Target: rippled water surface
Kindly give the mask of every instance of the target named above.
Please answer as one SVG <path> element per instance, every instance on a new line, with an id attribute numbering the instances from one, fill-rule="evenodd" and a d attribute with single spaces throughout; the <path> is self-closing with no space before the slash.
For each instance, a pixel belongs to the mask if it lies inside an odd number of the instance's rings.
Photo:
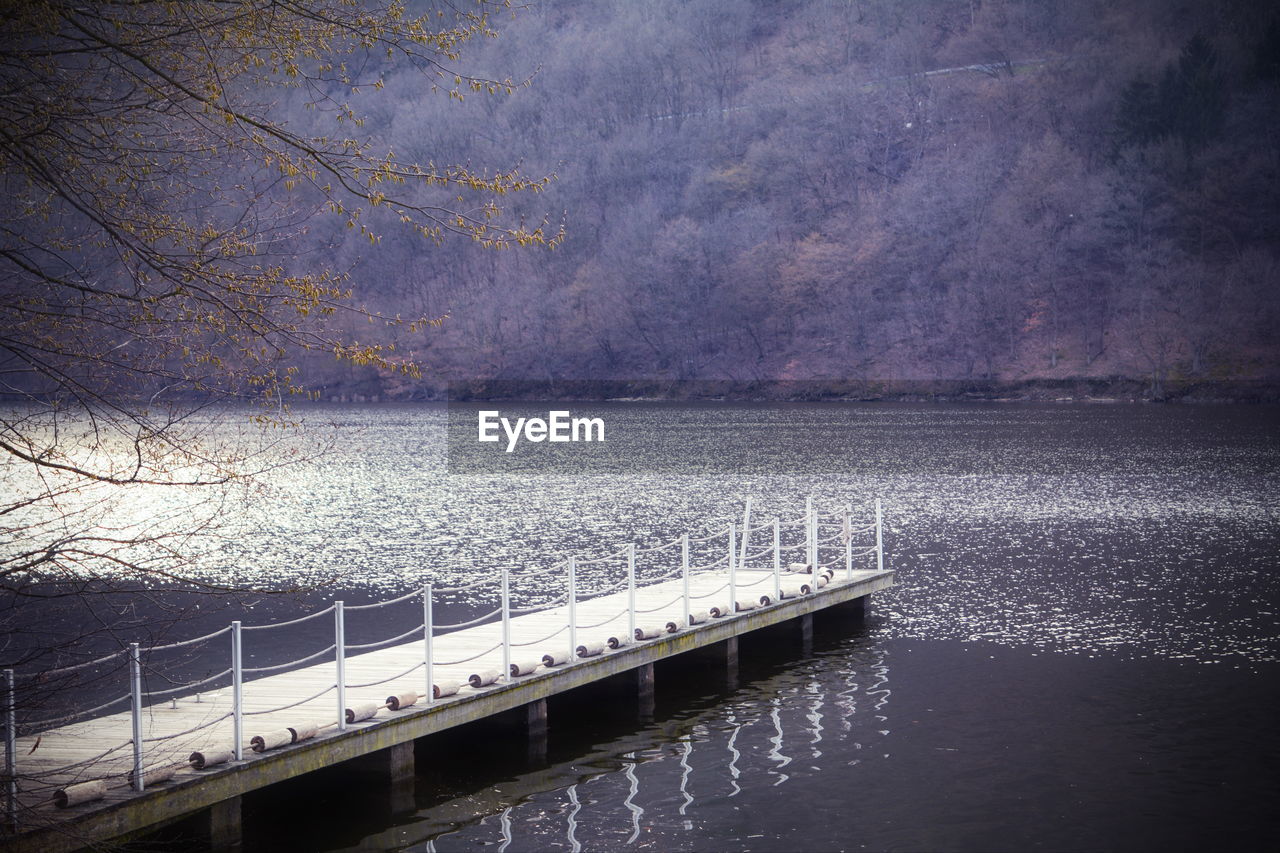
<path id="1" fill-rule="evenodd" d="M 710 669 L 691 679 L 660 672 L 654 720 L 629 719 L 626 697 L 593 703 L 594 713 L 560 725 L 553 707 L 549 764 L 531 766 L 500 744 L 474 762 L 458 756 L 421 775 L 413 799 L 389 806 L 383 793 L 344 809 L 345 792 L 322 786 L 305 794 L 334 813 L 291 825 L 289 839 L 328 849 L 952 850 L 1262 847 L 1277 840 L 1280 744 L 1273 719 L 1280 695 L 1280 425 L 1275 408 L 1070 405 L 617 405 L 582 407 L 643 444 L 643 436 L 684 432 L 715 451 L 712 469 L 635 456 L 634 473 L 583 477 L 548 471 L 499 476 L 446 474 L 443 411 L 429 407 L 318 409 L 342 427 L 339 449 L 294 472 L 246 529 L 241 553 L 218 552 L 206 564 L 210 576 L 288 582 L 333 576 L 349 601 L 385 597 L 431 579 L 448 584 L 503 566 L 523 572 L 550 565 L 567 553 L 596 554 L 624 542 L 657 543 L 686 532 L 720 529 L 751 497 L 758 517 L 794 516 L 810 494 L 825 509 L 885 502 L 887 553 L 900 587 L 876 598 L 872 616 L 862 625 L 830 626 L 809 652 L 785 637 L 744 645 L 740 680 L 724 685 Z M 262 814 L 265 803 L 250 808 L 248 844 L 271 850 L 285 837 Z"/>

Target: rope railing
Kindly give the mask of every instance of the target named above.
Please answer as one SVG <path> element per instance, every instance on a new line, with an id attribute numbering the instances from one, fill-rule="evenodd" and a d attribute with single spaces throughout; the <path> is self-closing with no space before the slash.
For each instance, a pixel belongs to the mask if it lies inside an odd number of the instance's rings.
<path id="1" fill-rule="evenodd" d="M 698 566 L 690 566 L 690 573 L 707 572 L 715 568 L 721 564 L 726 563 L 728 559 L 728 554 L 724 554 L 719 558 L 709 563 Z"/>
<path id="2" fill-rule="evenodd" d="M 200 680 L 192 682 L 179 684 L 173 687 L 165 688 L 160 690 L 143 692 L 142 695 L 145 698 L 154 698 L 170 693 L 178 693 L 191 690 L 232 674 L 232 668 L 227 668 L 219 673 L 212 675 Z"/>
<path id="3" fill-rule="evenodd" d="M 764 585 L 771 595 L 781 584 L 784 552 L 790 569 L 796 550 L 810 572 L 845 563 L 848 581 L 854 577 L 854 558 L 876 557 L 876 567 L 883 569 L 883 521 L 879 499 L 875 503 L 875 522 L 853 527 L 850 505 L 837 512 L 820 513 L 808 498 L 803 516 L 785 521 L 775 517 L 753 524 L 750 498 L 739 523 L 695 537 L 686 536 L 641 548 L 633 544 L 603 555 L 580 559 L 575 556 L 513 576 L 508 568 L 450 586 L 427 585 L 384 600 L 348 606 L 339 600 L 320 610 L 286 621 L 255 625 L 232 624 L 197 637 L 146 647 L 138 644 L 95 658 L 21 677 L 57 677 L 127 658 L 131 692 L 83 711 L 22 723 L 23 731 L 41 731 L 108 712 L 110 708 L 131 700 L 132 738 L 95 756 L 45 773 L 63 772 L 94 764 L 132 745 L 134 754 L 128 783 L 139 793 L 145 785 L 145 746 L 174 740 L 234 720 L 234 758 L 242 759 L 243 717 L 277 713 L 315 702 L 336 690 L 338 731 L 345 731 L 346 691 L 373 688 L 426 669 L 427 705 L 432 703 L 434 668 L 464 665 L 502 651 L 501 678 L 507 682 L 530 671 L 527 661 L 512 661 L 511 649 L 543 645 L 567 632 L 571 659 L 579 632 L 625 621 L 628 634 L 652 636 L 652 627 L 637 625 L 637 615 L 684 609 L 678 624 L 693 624 L 690 602 L 713 598 L 737 599 L 726 609 L 719 600 L 711 612 L 736 617 L 740 592 Z M 313 653 L 281 664 L 243 667 L 243 632 L 299 625 L 332 614 L 334 642 Z M 142 690 L 142 655 L 196 646 L 204 647 L 230 633 L 230 667 L 197 680 L 149 691 Z M 337 678 L 318 692 L 279 706 L 249 710 L 243 696 L 246 675 L 262 675 L 304 666 L 332 654 Z M 176 733 L 143 736 L 146 702 L 169 698 L 175 705 L 181 693 L 193 693 L 199 703 L 199 690 L 231 675 L 231 709 Z M 421 599 L 423 619 L 418 625 L 388 638 L 365 643 L 346 643 L 344 613 L 378 609 Z M 407 668 L 386 678 L 351 684 L 345 675 L 348 654 L 408 646 L 421 639 L 423 655 Z M 436 623 L 432 614 L 435 596 L 471 591 L 490 584 L 500 584 L 500 606 L 467 621 L 446 624 Z M 476 635 L 488 637 L 501 630 L 501 638 L 484 650 L 453 660 L 438 660 L 433 649 L 439 634 L 490 625 Z M 511 617 L 549 612 L 567 604 L 567 611 L 535 624 L 561 623 L 535 639 L 513 641 Z M 580 621 L 578 608 L 582 603 L 625 592 L 625 604 L 613 615 L 586 624 Z M 512 607 L 511 582 L 539 578 L 564 571 L 568 589 L 553 598 L 544 597 L 559 584 L 539 582 L 525 588 L 524 607 Z M 585 588 L 579 569 L 616 562 L 624 567 L 623 576 L 595 590 Z M 642 607 L 636 601 L 637 590 L 666 583 L 682 578 L 682 591 L 661 604 Z M 2 669 L 0 707 L 16 707 L 14 672 Z M 691 577 L 710 574 L 724 581 L 713 589 L 695 593 L 690 588 Z M 16 758 L 16 727 L 11 715 L 6 730 L 6 761 L 11 768 Z M 677 555 L 650 560 L 641 568 L 636 558 L 678 549 Z M 617 575 L 610 566 L 588 579 L 598 583 Z M 874 531 L 875 544 L 854 546 L 853 539 Z M 13 815 L 16 793 L 10 784 L 8 804 Z M 600 654 L 598 644 L 588 644 L 585 656 Z M 399 668 L 404 660 L 397 651 L 390 659 Z M 828 570 L 813 589 L 835 574 Z M 748 599 L 743 611 L 757 606 Z M 836 552 L 825 562 L 818 556 Z M 222 710 L 216 703 L 208 711 Z"/>
<path id="4" fill-rule="evenodd" d="M 625 559 L 628 552 L 628 548 L 623 548 L 622 550 L 606 555 L 589 559 L 577 559 L 576 563 L 579 567 L 587 565 L 597 564 L 617 559 Z"/>
<path id="5" fill-rule="evenodd" d="M 567 600 L 567 592 L 566 592 L 549 601 L 538 604 L 520 608 L 510 608 L 509 613 L 512 615 L 523 615 L 535 612 L 551 609 L 558 606 Z"/>
<path id="6" fill-rule="evenodd" d="M 683 570 L 683 566 L 679 566 L 666 573 L 644 579 L 644 585 L 654 585 L 663 581 L 672 579 L 680 575 Z"/>
<path id="7" fill-rule="evenodd" d="M 207 641 L 230 631 L 232 627 L 228 626 L 205 635 L 191 639 L 165 644 L 147 647 L 141 650 L 145 653 L 149 653 L 168 650 L 188 646 Z"/>
<path id="8" fill-rule="evenodd" d="M 527 571 L 522 573 L 521 577 L 527 578 L 540 576 L 553 573 L 558 569 L 562 569 L 566 568 L 568 564 L 568 560 L 561 560 L 544 568 Z"/>
<path id="9" fill-rule="evenodd" d="M 563 632 L 567 631 L 569 627 L 567 623 L 552 631 L 553 632 L 538 639 L 524 642 L 518 642 L 512 641 L 510 645 L 514 647 L 525 647 L 545 642 Z"/>
<path id="10" fill-rule="evenodd" d="M 624 577 L 610 586 L 603 587 L 597 590 L 585 590 L 579 589 L 577 593 L 579 600 L 604 596 L 624 589 L 627 585 L 627 578 Z"/>
<path id="11" fill-rule="evenodd" d="M 375 609 L 399 603 L 421 595 L 421 589 L 416 589 L 397 597 L 382 601 L 359 605 L 345 605 L 346 612 Z"/>
<path id="12" fill-rule="evenodd" d="M 331 684 L 320 691 L 308 697 L 280 706 L 267 709 L 253 710 L 242 710 L 241 713 L 245 716 L 254 716 L 268 714 L 291 709 L 315 700 L 338 688 L 336 684 Z"/>
<path id="13" fill-rule="evenodd" d="M 69 673 L 96 666 L 127 653 L 128 649 L 121 649 L 98 658 L 76 664 L 24 674 L 24 677 L 45 679 Z"/>
<path id="14" fill-rule="evenodd" d="M 445 587 L 434 587 L 434 592 L 443 594 L 464 591 L 486 584 L 499 582 L 499 578 L 495 577 L 481 577 L 479 579 L 466 583 Z"/>
<path id="15" fill-rule="evenodd" d="M 110 748 L 94 756 L 74 763 L 53 768 L 39 768 L 41 776 L 50 776 L 87 766 L 97 762 L 110 755 L 124 748 L 133 744 L 133 740 L 129 739 Z"/>
<path id="16" fill-rule="evenodd" d="M 681 545 L 682 539 L 678 538 L 666 543 L 646 548 L 637 548 L 634 554 L 638 555 L 656 553 Z"/>
<path id="17" fill-rule="evenodd" d="M 743 560 L 744 563 L 757 559 L 763 556 L 773 555 L 774 549 L 772 545 L 770 545 L 756 552 L 747 554 Z"/>
<path id="18" fill-rule="evenodd" d="M 23 721 L 21 725 L 24 730 L 30 733 L 52 726 L 76 721 L 96 712 L 104 710 L 116 704 L 131 698 L 131 694 L 126 694 L 94 707 L 58 717 L 31 721 Z"/>
<path id="19" fill-rule="evenodd" d="M 674 598 L 667 602 L 658 606 L 650 608 L 636 608 L 636 613 L 652 613 L 670 607 L 682 600 L 683 596 L 682 594 L 677 594 Z"/>
<path id="20" fill-rule="evenodd" d="M 284 627 L 302 623 L 314 619 L 332 612 L 336 609 L 334 604 L 322 610 L 297 618 L 278 623 L 271 623 L 259 625 L 241 625 L 241 631 L 263 630 Z"/>
<path id="21" fill-rule="evenodd" d="M 717 595 L 721 592 L 729 588 L 729 584 L 727 581 L 726 583 L 709 592 L 696 595 L 691 593 L 689 597 L 691 599 L 702 599 Z"/>
<path id="22" fill-rule="evenodd" d="M 580 623 L 576 623 L 575 627 L 579 629 L 591 629 L 603 626 L 615 621 L 628 613 L 628 609 L 624 607 L 618 613 L 599 622 L 586 624 Z"/>
<path id="23" fill-rule="evenodd" d="M 755 580 L 745 583 L 739 581 L 736 586 L 740 589 L 756 586 L 767 581 L 772 581 L 773 577 L 771 573 L 760 572 Z"/>
<path id="24" fill-rule="evenodd" d="M 337 646 L 332 644 L 327 647 L 319 651 L 295 660 L 279 664 L 261 667 L 242 667 L 241 672 L 245 674 L 279 671 L 296 665 L 310 661 L 334 651 Z"/>
<path id="25" fill-rule="evenodd" d="M 500 642 L 489 648 L 468 657 L 462 658 L 455 660 L 437 661 L 433 661 L 433 666 L 452 666 L 473 661 L 502 648 L 502 643 Z"/>
<path id="26" fill-rule="evenodd" d="M 409 668 L 395 675 L 382 679 L 370 682 L 357 684 L 346 684 L 347 689 L 363 689 L 387 683 L 404 677 L 424 667 L 426 663 L 420 661 Z"/>
<path id="27" fill-rule="evenodd" d="M 413 628 L 405 632 L 394 637 L 378 641 L 362 644 L 345 644 L 345 650 L 355 650 L 374 649 L 400 641 L 413 636 L 420 636 L 425 627 L 425 623 L 421 623 Z"/>
<path id="28" fill-rule="evenodd" d="M 150 743 L 161 742 L 192 734 L 222 722 L 232 717 L 234 713 L 229 711 L 218 717 L 182 731 L 165 735 L 161 735 L 143 738 L 142 743 Z"/>
<path id="29" fill-rule="evenodd" d="M 459 623 L 443 624 L 433 624 L 433 630 L 453 630 L 476 626 L 497 615 L 501 615 L 501 608 L 499 607 L 481 616 L 475 618 L 471 620 Z"/>

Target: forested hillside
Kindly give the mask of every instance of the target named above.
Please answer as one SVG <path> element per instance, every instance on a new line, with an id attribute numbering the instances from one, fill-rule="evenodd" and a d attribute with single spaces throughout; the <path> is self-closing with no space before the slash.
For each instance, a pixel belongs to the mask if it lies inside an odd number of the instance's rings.
<path id="1" fill-rule="evenodd" d="M 557 249 L 489 251 L 463 239 L 433 245 L 387 221 L 371 219 L 379 245 L 313 230 L 311 237 L 345 269 L 364 302 L 389 314 L 449 316 L 439 330 L 353 329 L 361 337 L 384 335 L 425 365 L 422 382 L 312 358 L 311 379 L 330 395 L 418 396 L 445 380 L 475 378 L 1027 380 L 1079 377 L 1131 377 L 1156 397 L 1174 380 L 1276 380 L 1280 217 L 1280 24 L 1269 3 L 1015 0 L 763 2 L 542 0 L 494 23 L 500 35 L 465 53 L 471 67 L 496 78 L 531 79 L 511 93 L 468 95 L 463 103 L 426 90 L 418 74 L 389 75 L 384 89 L 362 101 L 369 128 L 405 159 L 557 174 L 546 192 L 513 200 L 512 214 L 564 223 L 567 236 Z"/>

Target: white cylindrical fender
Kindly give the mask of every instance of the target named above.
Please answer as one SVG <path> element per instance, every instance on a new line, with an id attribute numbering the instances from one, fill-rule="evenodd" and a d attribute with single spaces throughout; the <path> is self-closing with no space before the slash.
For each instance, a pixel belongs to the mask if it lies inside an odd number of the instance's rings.
<path id="1" fill-rule="evenodd" d="M 579 645 L 576 650 L 578 657 L 583 658 L 601 655 L 605 647 L 605 643 L 593 643 L 587 644 Z"/>
<path id="2" fill-rule="evenodd" d="M 379 703 L 373 702 L 364 702 L 346 710 L 345 715 L 348 724 L 369 719 L 375 716 L 382 707 Z"/>
<path id="3" fill-rule="evenodd" d="M 318 723 L 314 722 L 297 726 L 289 727 L 289 731 L 293 734 L 293 744 L 310 739 L 316 736 L 322 726 Z"/>
<path id="4" fill-rule="evenodd" d="M 289 728 L 279 730 L 273 731 L 266 734 L 252 737 L 250 743 L 252 751 L 259 753 L 293 743 L 293 733 Z"/>
<path id="5" fill-rule="evenodd" d="M 824 575 L 818 575 L 816 584 L 818 588 L 825 587 L 829 582 L 829 578 Z"/>
<path id="6" fill-rule="evenodd" d="M 469 676 L 468 682 L 471 687 L 477 689 L 483 686 L 490 685 L 497 681 L 502 674 L 499 670 L 494 669 L 475 673 Z"/>
<path id="7" fill-rule="evenodd" d="M 510 668 L 510 675 L 514 677 L 528 675 L 534 672 L 543 662 L 539 659 L 531 659 L 511 663 Z"/>
<path id="8" fill-rule="evenodd" d="M 235 754 L 230 750 L 205 751 L 192 752 L 188 760 L 193 769 L 201 770 L 219 765 L 231 761 Z"/>
<path id="9" fill-rule="evenodd" d="M 734 612 L 732 605 L 728 603 L 713 605 L 710 609 L 710 615 L 714 618 L 721 618 Z"/>
<path id="10" fill-rule="evenodd" d="M 606 641 L 606 645 L 611 649 L 617 649 L 628 643 L 625 637 L 615 636 L 609 636 Z"/>
<path id="11" fill-rule="evenodd" d="M 168 766 L 156 767 L 144 770 L 143 774 L 144 788 L 148 788 L 156 784 L 170 780 L 174 775 L 176 771 L 176 765 L 170 765 Z M 131 786 L 134 782 L 135 774 L 131 769 L 128 774 L 128 779 Z"/>
<path id="12" fill-rule="evenodd" d="M 758 597 L 758 606 L 763 607 L 769 606 L 773 603 L 770 595 L 764 594 Z"/>
<path id="13" fill-rule="evenodd" d="M 735 604 L 736 610 L 740 612 L 753 610 L 760 605 L 757 599 L 739 599 Z"/>
<path id="14" fill-rule="evenodd" d="M 674 633 L 680 630 L 681 624 L 675 621 L 669 621 L 665 623 L 665 630 L 669 633 Z"/>
<path id="15" fill-rule="evenodd" d="M 799 563 L 790 563 L 787 567 L 786 571 L 796 573 L 810 573 L 810 567 L 808 563 L 801 562 Z"/>
<path id="16" fill-rule="evenodd" d="M 567 652 L 561 651 L 560 652 L 544 654 L 542 657 L 542 662 L 545 667 L 550 667 L 562 665 L 568 661 L 569 657 Z"/>
<path id="17" fill-rule="evenodd" d="M 387 697 L 386 703 L 389 710 L 396 711 L 413 706 L 421 696 L 415 691 L 410 691 L 396 695 Z"/>
<path id="18" fill-rule="evenodd" d="M 701 611 L 695 611 L 690 613 L 689 621 L 691 625 L 695 625 L 707 622 L 710 617 L 709 612 L 705 610 Z"/>
<path id="19" fill-rule="evenodd" d="M 634 634 L 636 641 L 648 640 L 656 638 L 666 631 L 665 626 L 650 626 L 636 627 Z"/>
<path id="20" fill-rule="evenodd" d="M 71 785 L 56 791 L 53 796 L 54 804 L 59 808 L 66 808 L 101 799 L 105 797 L 107 790 L 105 780 L 94 780 L 87 782 Z"/>
<path id="21" fill-rule="evenodd" d="M 455 681 L 445 681 L 433 685 L 433 699 L 439 699 L 457 694 L 461 686 L 459 682 Z"/>

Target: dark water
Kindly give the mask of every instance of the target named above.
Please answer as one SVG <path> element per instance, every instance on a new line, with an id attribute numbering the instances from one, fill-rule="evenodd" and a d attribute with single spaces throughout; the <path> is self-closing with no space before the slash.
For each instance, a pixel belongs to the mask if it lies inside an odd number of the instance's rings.
<path id="1" fill-rule="evenodd" d="M 354 792 L 327 777 L 247 803 L 247 849 L 756 850 L 1262 849 L 1280 841 L 1280 735 L 1280 420 L 1276 408 L 1067 405 L 779 405 L 670 406 L 630 404 L 594 408 L 635 435 L 682 429 L 717 435 L 720 469 L 703 474 L 641 463 L 628 475 L 448 475 L 443 456 L 443 413 L 436 409 L 387 407 L 324 409 L 343 431 L 338 448 L 293 473 L 243 526 L 236 544 L 211 550 L 204 569 L 214 579 L 284 583 L 336 578 L 334 591 L 350 601 L 386 597 L 431 579 L 448 584 L 496 567 L 538 569 L 571 552 L 594 554 L 633 539 L 641 544 L 723 526 L 751 496 L 759 517 L 794 516 L 809 494 L 826 510 L 848 503 L 865 512 L 875 496 L 886 506 L 886 549 L 901 586 L 876 598 L 873 615 L 862 625 L 829 626 L 809 654 L 785 637 L 744 646 L 739 682 L 724 686 L 710 670 L 689 682 L 658 673 L 658 711 L 652 722 L 629 719 L 625 699 L 604 700 L 587 716 L 553 718 L 550 763 L 532 767 L 500 732 L 481 761 L 467 763 L 440 745 L 443 766 L 426 754 L 413 798 L 392 808 L 384 791 Z M 246 619 L 286 616 L 293 606 L 269 598 Z M 284 641 L 261 654 L 288 657 L 301 650 Z"/>
<path id="2" fill-rule="evenodd" d="M 864 625 L 828 628 L 811 653 L 779 639 L 745 646 L 738 686 L 718 685 L 710 672 L 690 684 L 659 675 L 657 718 L 631 721 L 623 699 L 555 726 L 548 766 L 527 766 L 514 739 L 473 763 L 441 748 L 450 766 L 423 770 L 412 806 L 395 813 L 379 799 L 352 810 L 330 786 L 298 792 L 333 805 L 332 818 L 313 816 L 288 837 L 317 849 L 1001 850 L 1262 848 L 1280 841 L 1280 740 L 1275 719 L 1280 677 L 1280 434 L 1274 409 L 1099 406 L 820 406 L 611 407 L 608 416 L 650 422 L 691 419 L 727 432 L 726 452 L 743 454 L 742 477 L 643 472 L 624 478 L 444 478 L 422 489 L 396 482 L 411 447 L 428 445 L 439 416 L 409 409 L 350 411 L 363 430 L 359 456 L 330 459 L 306 488 L 306 505 L 340 527 L 356 500 L 383 506 L 362 536 L 328 540 L 348 558 L 349 586 L 377 595 L 423 557 L 441 577 L 462 576 L 484 565 L 544 564 L 567 549 L 602 549 L 633 536 L 643 542 L 732 517 L 749 494 L 763 514 L 784 513 L 809 493 L 832 505 L 881 497 L 889 511 L 888 552 L 902 586 L 879 599 Z M 753 459 L 751 438 L 764 429 L 783 434 L 795 457 Z M 268 824 L 251 822 L 250 847 L 268 850 L 285 839 Z"/>

